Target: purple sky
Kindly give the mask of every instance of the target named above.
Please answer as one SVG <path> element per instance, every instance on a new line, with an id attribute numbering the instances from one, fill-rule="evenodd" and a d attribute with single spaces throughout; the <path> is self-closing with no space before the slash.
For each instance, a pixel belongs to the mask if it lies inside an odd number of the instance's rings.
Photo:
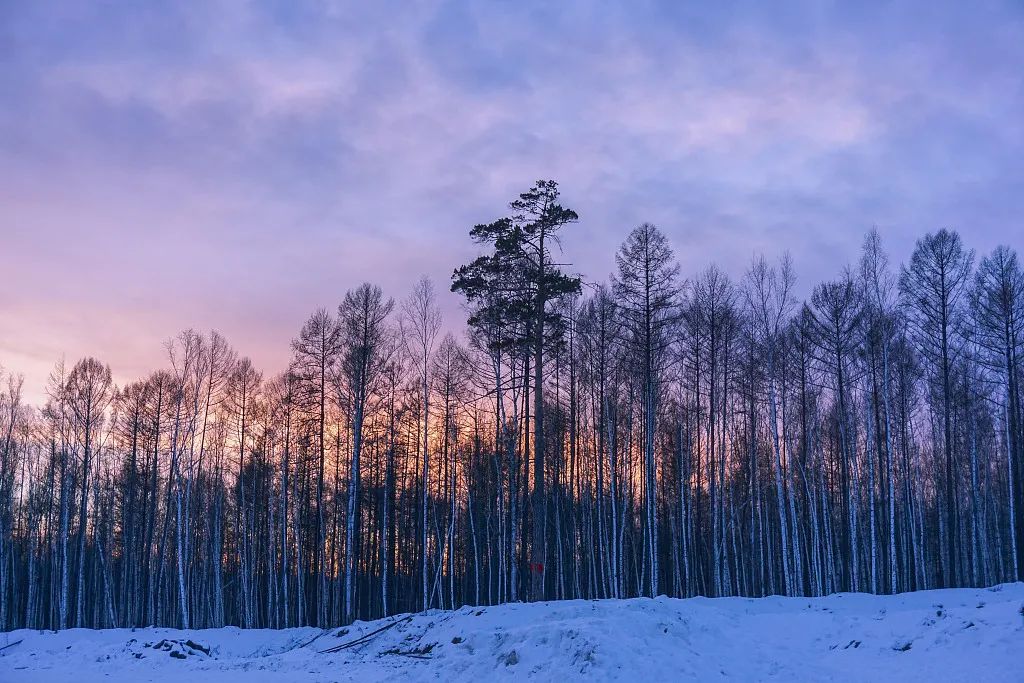
<path id="1" fill-rule="evenodd" d="M 739 277 L 755 252 L 792 251 L 803 292 L 856 258 L 863 232 L 877 224 L 895 261 L 907 257 L 914 239 L 941 226 L 956 227 L 980 253 L 1001 242 L 1024 248 L 1024 6 L 1019 3 L 722 3 L 713 11 L 678 2 L 296 3 L 0 2 L 0 365 L 25 374 L 29 399 L 39 401 L 47 373 L 63 353 L 70 363 L 87 353 L 110 363 L 120 383 L 165 365 L 162 341 L 186 327 L 216 328 L 268 373 L 285 367 L 291 339 L 316 306 L 336 306 L 345 290 L 368 278 L 401 299 L 421 272 L 435 278 L 451 328 L 461 325 L 458 300 L 446 291 L 452 269 L 476 253 L 466 234 L 473 224 L 502 216 L 504 205 L 538 178 L 555 178 L 582 220 L 564 238 L 568 259 L 590 279 L 605 279 L 621 239 L 637 222 L 653 221 L 670 236 L 687 276 L 713 261 Z"/>

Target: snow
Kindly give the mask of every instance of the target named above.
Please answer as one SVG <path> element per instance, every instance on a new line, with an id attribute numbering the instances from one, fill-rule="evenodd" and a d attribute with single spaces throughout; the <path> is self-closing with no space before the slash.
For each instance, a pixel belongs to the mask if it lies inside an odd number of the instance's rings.
<path id="1" fill-rule="evenodd" d="M 235 627 L 185 631 L 161 628 L 96 630 L 73 629 L 56 633 L 22 630 L 0 635 L 0 646 L 22 641 L 0 651 L 0 683 L 195 681 L 222 683 L 460 680 L 531 680 L 712 681 L 1024 681 L 1024 582 L 985 589 L 933 590 L 889 596 L 839 594 L 822 598 L 636 599 L 519 604 L 430 612 L 354 624 L 344 629 L 243 630 Z M 335 653 L 323 651 L 345 645 Z"/>

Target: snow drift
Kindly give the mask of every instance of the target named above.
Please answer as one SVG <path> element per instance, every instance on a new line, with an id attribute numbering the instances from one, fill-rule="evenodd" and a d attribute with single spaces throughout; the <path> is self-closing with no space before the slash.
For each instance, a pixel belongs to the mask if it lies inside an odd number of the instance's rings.
<path id="1" fill-rule="evenodd" d="M 824 681 L 1024 681 L 1024 583 L 981 589 L 934 590 L 890 596 L 839 594 L 822 598 L 636 599 L 515 604 L 413 614 L 331 629 L 244 630 L 236 628 L 185 631 L 161 628 L 97 630 L 75 629 L 55 633 L 23 630 L 0 635 L 0 683 L 126 681 L 297 682 L 526 679 L 539 681 L 596 680 L 644 681 Z"/>

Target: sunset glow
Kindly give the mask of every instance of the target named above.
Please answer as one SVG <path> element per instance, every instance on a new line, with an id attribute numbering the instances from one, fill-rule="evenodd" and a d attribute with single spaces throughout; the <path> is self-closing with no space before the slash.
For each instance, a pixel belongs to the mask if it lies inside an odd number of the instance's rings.
<path id="1" fill-rule="evenodd" d="M 907 257 L 918 234 L 942 225 L 969 230 L 973 247 L 986 251 L 1021 227 L 1020 161 L 1024 139 L 1020 70 L 1024 30 L 1013 2 L 967 7 L 914 2 L 884 9 L 838 7 L 805 13 L 758 7 L 701 12 L 659 3 L 633 3 L 599 13 L 584 4 L 564 10 L 447 4 L 271 9 L 258 4 L 217 2 L 183 8 L 145 4 L 119 10 L 116 21 L 100 5 L 37 2 L 4 10 L 0 87 L 0 261 L 9 282 L 0 296 L 0 362 L 26 375 L 26 394 L 38 402 L 53 362 L 93 354 L 108 360 L 120 384 L 161 363 L 163 342 L 184 328 L 219 329 L 262 368 L 281 369 L 287 364 L 288 342 L 311 309 L 334 304 L 347 287 L 371 279 L 398 297 L 423 273 L 441 283 L 474 252 L 464 232 L 537 177 L 560 178 L 567 201 L 585 217 L 580 230 L 564 238 L 574 266 L 593 282 L 603 280 L 614 266 L 610 255 L 630 226 L 647 219 L 669 234 L 686 274 L 714 261 L 736 278 L 755 253 L 792 251 L 805 297 L 812 282 L 836 275 L 849 260 L 865 230 L 878 225 L 897 260 Z M 446 325 L 458 330 L 459 299 L 444 294 Z"/>

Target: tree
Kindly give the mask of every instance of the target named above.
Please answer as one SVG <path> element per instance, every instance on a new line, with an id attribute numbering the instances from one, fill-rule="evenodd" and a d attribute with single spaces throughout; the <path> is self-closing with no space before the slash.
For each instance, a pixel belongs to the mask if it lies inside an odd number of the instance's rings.
<path id="1" fill-rule="evenodd" d="M 24 409 L 22 402 L 23 376 L 6 375 L 0 365 L 0 381 L 6 380 L 0 392 L 0 628 L 6 628 L 9 621 L 9 569 L 14 546 L 11 542 L 13 536 L 15 480 L 14 476 L 19 467 L 19 453 L 15 438 L 16 430 L 20 431 L 25 422 Z"/>
<path id="2" fill-rule="evenodd" d="M 595 472 L 597 535 L 603 566 L 607 594 L 616 598 L 624 591 L 621 561 L 622 554 L 619 529 L 619 491 L 615 407 L 615 374 L 619 364 L 618 349 L 621 332 L 621 323 L 614 297 L 608 287 L 599 285 L 593 295 L 584 305 L 580 319 L 580 344 L 583 368 L 581 382 L 589 391 L 592 401 L 592 421 L 596 442 Z M 606 497 L 605 490 L 606 475 L 609 489 Z"/>
<path id="3" fill-rule="evenodd" d="M 970 255 L 953 234 L 928 236 L 905 267 L 898 289 L 876 231 L 866 236 L 857 268 L 816 284 L 798 310 L 789 259 L 773 267 L 759 257 L 739 286 L 712 264 L 683 289 L 665 236 L 642 225 L 625 241 L 611 283 L 594 283 L 587 298 L 574 293 L 582 284 L 556 264 L 552 243 L 568 215 L 528 193 L 508 219 L 478 229 L 488 253 L 456 272 L 453 286 L 469 299 L 468 345 L 441 331 L 438 307 L 427 280 L 418 283 L 392 328 L 392 302 L 370 283 L 349 290 L 336 314 L 316 313 L 297 337 L 288 371 L 268 380 L 219 335 L 184 331 L 169 342 L 163 368 L 114 389 L 107 367 L 90 359 L 54 369 L 42 411 L 25 405 L 18 376 L 0 368 L 0 624 L 5 628 L 170 626 L 181 627 L 333 625 L 429 607 L 489 604 L 535 597 L 588 599 L 648 595 L 818 595 L 839 590 L 917 590 L 955 583 L 989 584 L 1017 579 L 1021 572 L 1022 454 L 1021 376 L 1024 347 L 1024 275 L 1010 247 L 996 248 L 968 278 Z"/>
<path id="4" fill-rule="evenodd" d="M 953 388 L 954 365 L 963 350 L 963 318 L 962 301 L 972 268 L 974 252 L 964 249 L 958 232 L 942 229 L 933 234 L 929 233 L 917 242 L 909 264 L 901 269 L 900 290 L 907 307 L 914 338 L 923 357 L 931 369 L 931 379 L 939 395 L 942 426 L 942 450 L 944 458 L 945 536 L 945 563 L 939 566 L 940 585 L 949 587 L 958 585 L 956 553 L 956 501 L 954 495 Z"/>
<path id="5" fill-rule="evenodd" d="M 976 339 L 983 350 L 983 358 L 1003 378 L 1005 395 L 1004 404 L 1009 492 L 1011 555 L 1015 575 L 1019 581 L 1024 563 L 1024 445 L 1024 416 L 1022 412 L 1020 382 L 1021 363 L 1024 358 L 1024 273 L 1019 264 L 1016 252 L 1005 246 L 999 246 L 980 262 L 970 295 L 972 315 L 977 327 Z"/>
<path id="6" fill-rule="evenodd" d="M 892 440 L 892 411 L 890 405 L 890 352 L 899 318 L 894 293 L 896 283 L 888 267 L 888 258 L 882 248 L 880 234 L 873 228 L 864 239 L 860 267 L 865 302 L 866 344 L 872 355 L 879 355 L 881 363 L 881 387 L 874 392 L 882 397 L 875 401 L 876 408 L 881 403 L 881 429 L 876 430 L 885 455 L 886 502 L 887 511 L 887 547 L 889 591 L 895 594 L 898 590 L 895 505 L 895 473 Z"/>
<path id="7" fill-rule="evenodd" d="M 315 554 L 313 572 L 317 580 L 316 623 L 323 625 L 327 619 L 326 578 L 324 568 L 324 550 L 326 545 L 324 511 L 324 483 L 326 452 L 326 430 L 327 410 L 330 399 L 329 388 L 337 368 L 342 346 L 342 331 L 338 322 L 324 309 L 318 309 L 304 325 L 298 338 L 291 343 L 294 355 L 291 371 L 296 377 L 296 397 L 298 402 L 314 412 L 316 419 L 316 445 L 318 456 L 316 492 Z"/>
<path id="8" fill-rule="evenodd" d="M 76 625 L 85 626 L 84 618 L 85 566 L 86 533 L 91 469 L 96 452 L 101 446 L 100 438 L 105 412 L 113 396 L 113 388 L 110 368 L 94 358 L 89 357 L 79 361 L 68 375 L 66 387 L 68 403 L 73 419 L 73 427 L 82 456 L 82 464 L 80 485 L 81 491 L 79 504 L 77 577 L 76 590 Z"/>
<path id="9" fill-rule="evenodd" d="M 844 587 L 852 591 L 859 590 L 858 574 L 856 570 L 859 549 L 857 535 L 857 497 L 854 490 L 857 440 L 850 414 L 850 396 L 852 356 L 857 344 L 856 334 L 861 318 L 861 300 L 852 276 L 848 271 L 840 280 L 819 284 L 812 295 L 812 308 L 808 309 L 814 323 L 813 332 L 819 361 L 832 377 L 838 428 L 838 442 L 840 473 L 840 489 L 843 495 L 842 510 L 845 527 L 843 536 L 846 554 L 843 564 L 845 571 Z"/>
<path id="10" fill-rule="evenodd" d="M 691 301 L 691 323 L 695 329 L 692 365 L 695 373 L 694 392 L 699 415 L 701 401 L 701 385 L 707 388 L 707 436 L 702 440 L 698 424 L 697 444 L 704 443 L 707 451 L 707 475 L 709 503 L 712 529 L 711 552 L 714 595 L 723 595 L 723 550 L 725 546 L 725 475 L 727 455 L 725 451 L 727 424 L 726 408 L 729 392 L 729 358 L 737 321 L 736 294 L 734 286 L 724 273 L 714 265 L 704 271 L 696 280 Z M 707 375 L 704 383 L 700 381 L 702 373 Z"/>
<path id="11" fill-rule="evenodd" d="M 249 475 L 252 470 L 246 463 L 246 453 L 254 451 L 256 435 L 254 425 L 257 419 L 259 394 L 263 381 L 262 374 L 253 367 L 250 359 L 243 357 L 235 365 L 228 381 L 227 394 L 227 411 L 235 433 L 238 460 L 236 486 L 235 540 L 240 582 L 240 599 L 242 620 L 246 627 L 254 627 L 256 606 L 253 590 L 255 559 L 253 555 L 252 521 L 250 517 L 253 494 L 246 491 L 254 485 Z"/>
<path id="12" fill-rule="evenodd" d="M 786 594 L 793 594 L 795 590 L 792 571 L 792 544 L 789 532 L 792 520 L 788 519 L 782 475 L 782 447 L 779 429 L 779 414 L 776 384 L 783 330 L 794 306 L 792 290 L 795 279 L 788 254 L 783 259 L 779 270 L 769 267 L 764 257 L 756 258 L 747 275 L 747 281 L 744 289 L 749 313 L 754 321 L 755 337 L 759 342 L 764 360 L 769 410 L 769 424 L 772 435 L 772 446 L 775 458 L 775 478 L 777 505 L 780 527 L 782 562 Z"/>
<path id="13" fill-rule="evenodd" d="M 531 573 L 533 600 L 542 600 L 546 592 L 543 573 L 546 520 L 545 479 L 544 400 L 543 396 L 545 347 L 559 331 L 559 313 L 548 305 L 565 296 L 580 293 L 580 279 L 563 273 L 552 257 L 552 244 L 558 245 L 558 234 L 563 227 L 578 220 L 576 212 L 560 206 L 558 186 L 554 180 L 540 181 L 510 204 L 512 216 L 474 227 L 470 234 L 477 243 L 490 243 L 494 251 L 454 271 L 452 291 L 461 293 L 478 308 L 469 318 L 470 325 L 480 324 L 489 317 L 522 323 L 525 333 L 521 341 L 532 349 L 534 406 L 533 483 L 532 505 L 533 511 L 530 564 L 539 570 Z M 488 296 L 500 293 L 505 296 Z"/>
<path id="14" fill-rule="evenodd" d="M 422 547 L 421 570 L 423 609 L 429 608 L 427 536 L 428 532 L 429 450 L 429 388 L 430 360 L 442 320 L 440 311 L 437 307 L 433 284 L 426 276 L 422 276 L 403 305 L 399 323 L 405 349 L 418 370 L 421 399 L 421 440 L 422 478 L 421 531 Z"/>
<path id="15" fill-rule="evenodd" d="M 387 348 L 386 339 L 390 332 L 385 323 L 394 306 L 393 299 L 384 299 L 380 287 L 365 283 L 355 289 L 348 291 L 339 307 L 338 314 L 343 342 L 341 368 L 351 408 L 352 451 L 348 485 L 347 521 L 345 551 L 345 614 L 348 619 L 355 618 L 354 579 L 356 568 L 356 546 L 360 528 L 358 514 L 361 457 L 363 445 L 363 430 L 368 400 L 382 374 L 388 358 L 384 353 Z"/>
<path id="16" fill-rule="evenodd" d="M 643 223 L 630 233 L 616 255 L 617 273 L 613 278 L 613 286 L 625 328 L 629 334 L 640 373 L 643 395 L 641 410 L 643 415 L 646 531 L 645 535 L 650 571 L 648 584 L 651 598 L 658 594 L 658 562 L 655 442 L 662 373 L 668 360 L 667 351 L 673 337 L 672 328 L 678 319 L 678 296 L 681 288 L 677 282 L 679 268 L 666 237 L 651 223 Z"/>

